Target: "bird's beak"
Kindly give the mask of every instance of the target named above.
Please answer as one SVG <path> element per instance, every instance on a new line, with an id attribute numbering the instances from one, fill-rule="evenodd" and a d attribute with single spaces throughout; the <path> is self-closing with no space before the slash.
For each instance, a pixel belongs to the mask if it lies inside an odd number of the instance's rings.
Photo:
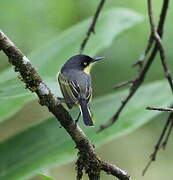
<path id="1" fill-rule="evenodd" d="M 93 61 L 92 62 L 100 61 L 101 60 L 105 59 L 105 57 L 93 57 Z"/>

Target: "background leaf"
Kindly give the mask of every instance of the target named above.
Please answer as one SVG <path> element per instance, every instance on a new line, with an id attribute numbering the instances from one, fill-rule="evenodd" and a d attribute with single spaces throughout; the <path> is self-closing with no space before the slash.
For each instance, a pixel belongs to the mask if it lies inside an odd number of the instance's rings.
<path id="1" fill-rule="evenodd" d="M 39 176 L 40 176 L 42 180 L 56 180 L 52 178 L 51 177 L 40 174 Z"/>
<path id="2" fill-rule="evenodd" d="M 75 152 L 76 150 L 70 138 L 62 128 L 59 128 L 59 124 L 57 122 L 54 118 L 49 118 L 49 119 L 36 126 L 29 129 L 2 143 L 0 145 L 1 162 L 0 167 L 0 179 L 11 180 L 12 177 L 14 180 L 25 179 L 26 176 L 31 175 L 38 169 L 42 169 L 53 164 L 60 165 L 72 161 L 76 156 Z M 149 105 L 154 106 L 162 107 L 168 106 L 171 102 L 171 94 L 168 87 L 167 82 L 163 81 L 159 81 L 144 86 L 139 90 L 135 96 L 130 102 L 117 122 L 117 123 L 112 126 L 104 131 L 100 133 L 96 133 L 97 128 L 98 130 L 99 125 L 108 120 L 114 113 L 116 109 L 119 105 L 123 97 L 127 94 L 127 89 L 119 93 L 114 93 L 94 100 L 91 108 L 93 112 L 95 119 L 95 128 L 88 128 L 84 126 L 82 120 L 80 120 L 80 125 L 87 135 L 97 147 L 111 140 L 131 132 L 135 129 L 138 128 L 147 122 L 160 113 L 156 111 L 148 111 L 144 108 Z"/>
<path id="3" fill-rule="evenodd" d="M 17 97 L 8 99 L 0 99 L 0 122 L 1 122 L 8 119 L 10 117 L 20 110 L 22 106 L 23 106 L 27 103 L 36 98 L 31 94 L 31 95 L 25 96 L 25 98 L 21 97 Z"/>
<path id="4" fill-rule="evenodd" d="M 25 88 L 25 84 L 20 81 L 20 80 L 16 78 L 17 79 L 12 79 L 5 81 L 1 83 L 0 84 L 0 99 L 11 98 L 17 97 L 28 96 L 29 93 L 30 95 L 30 92 L 27 88 L 27 91 Z"/>

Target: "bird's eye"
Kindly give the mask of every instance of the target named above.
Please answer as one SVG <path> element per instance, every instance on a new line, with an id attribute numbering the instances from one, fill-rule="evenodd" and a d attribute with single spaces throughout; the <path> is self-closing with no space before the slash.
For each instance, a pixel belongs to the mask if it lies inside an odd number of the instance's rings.
<path id="1" fill-rule="evenodd" d="M 84 66 L 87 66 L 87 62 L 84 62 Z"/>

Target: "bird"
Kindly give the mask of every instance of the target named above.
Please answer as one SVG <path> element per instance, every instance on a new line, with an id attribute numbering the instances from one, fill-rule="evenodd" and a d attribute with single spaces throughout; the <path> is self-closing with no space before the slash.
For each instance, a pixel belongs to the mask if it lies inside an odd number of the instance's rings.
<path id="1" fill-rule="evenodd" d="M 91 78 L 90 71 L 93 64 L 98 61 L 105 59 L 104 57 L 91 57 L 87 55 L 83 54 L 78 54 L 76 55 L 71 57 L 64 63 L 59 72 L 57 77 L 63 97 L 64 100 L 68 108 L 71 109 L 75 106 L 79 106 L 80 111 L 78 116 L 76 120 L 76 124 L 77 123 L 79 119 L 81 114 L 82 114 L 84 123 L 86 126 L 92 126 L 94 125 L 92 120 L 89 103 L 90 103 L 92 96 L 92 91 Z"/>

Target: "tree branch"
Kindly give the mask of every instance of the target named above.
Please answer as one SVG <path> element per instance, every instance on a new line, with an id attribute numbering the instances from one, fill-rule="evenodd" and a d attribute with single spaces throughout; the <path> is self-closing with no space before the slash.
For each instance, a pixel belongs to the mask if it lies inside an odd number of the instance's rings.
<path id="1" fill-rule="evenodd" d="M 143 82 L 150 67 L 153 62 L 158 51 L 158 44 L 156 41 L 155 44 L 152 50 L 150 55 L 143 66 L 138 75 L 135 79 L 130 81 L 131 82 L 131 87 L 129 93 L 122 102 L 118 109 L 111 119 L 104 124 L 101 125 L 98 131 L 99 132 L 107 128 L 113 124 L 115 123 L 122 111 L 129 101 L 133 96 L 136 92 Z M 159 23 L 157 30 L 158 34 L 160 37 L 161 38 L 163 34 L 164 25 L 167 13 L 168 8 L 169 0 L 164 0 L 162 6 Z M 144 57 L 142 58 L 146 58 L 145 57 L 151 48 L 152 46 L 154 37 L 153 36 L 153 32 L 151 32 L 147 46 L 145 50 Z"/>
<path id="2" fill-rule="evenodd" d="M 161 39 L 157 31 L 155 24 L 153 15 L 152 0 L 148 0 L 148 13 L 151 30 L 152 33 L 159 51 L 160 57 L 162 64 L 163 69 L 166 77 L 170 86 L 172 92 L 173 94 L 173 80 L 169 69 L 168 66 L 166 58 L 165 53 L 164 47 L 163 47 Z M 173 122 L 173 113 L 171 113 L 166 123 L 159 139 L 155 147 L 154 151 L 151 155 L 150 161 L 148 163 L 143 172 L 143 176 L 144 175 L 151 164 L 152 162 L 156 160 L 156 157 L 159 150 L 161 146 L 166 147 L 170 134 L 172 130 Z M 166 111 L 170 111 L 172 112 L 172 108 L 156 108 L 148 107 L 147 109 L 153 110 Z M 165 140 L 162 139 L 166 136 Z M 166 134 L 167 132 L 167 136 Z"/>
<path id="3" fill-rule="evenodd" d="M 80 48 L 80 53 L 82 53 L 90 37 L 91 33 L 95 33 L 95 26 L 100 13 L 103 7 L 106 0 L 100 0 L 100 2 L 96 10 L 95 14 L 89 27 L 85 37 L 82 42 Z"/>
<path id="4" fill-rule="evenodd" d="M 107 172 L 106 167 L 113 166 L 108 163 L 102 168 L 103 164 L 99 157 L 96 154 L 92 143 L 88 140 L 86 136 L 80 127 L 76 125 L 72 118 L 68 112 L 61 104 L 59 100 L 55 97 L 47 86 L 43 81 L 37 72 L 30 62 L 30 61 L 10 40 L 1 30 L 0 33 L 0 49 L 9 57 L 9 62 L 15 67 L 15 71 L 20 73 L 22 80 L 26 85 L 26 86 L 31 92 L 35 92 L 39 98 L 39 102 L 42 106 L 46 106 L 49 110 L 56 118 L 65 129 L 75 143 L 76 147 L 79 151 L 78 159 L 76 164 L 77 168 L 77 180 L 81 180 L 83 173 L 82 174 L 83 169 L 87 173 L 90 180 L 100 180 L 100 174 L 101 170 Z M 112 170 L 112 175 L 115 176 L 121 180 L 130 180 L 130 177 L 124 171 L 119 169 L 118 167 L 114 166 L 114 170 Z"/>
<path id="5" fill-rule="evenodd" d="M 162 66 L 164 70 L 165 76 L 167 79 L 169 83 L 170 87 L 172 91 L 173 94 L 173 83 L 171 74 L 167 64 L 167 61 L 165 55 L 165 50 L 164 50 L 160 36 L 157 31 L 156 25 L 155 24 L 153 15 L 152 2 L 151 0 L 148 0 L 148 12 L 150 25 L 152 34 L 153 34 L 153 38 L 154 38 L 159 52 L 162 64 Z"/>
<path id="6" fill-rule="evenodd" d="M 152 107 L 149 106 L 145 108 L 148 110 L 153 110 L 160 111 L 173 112 L 173 108 L 166 108 Z"/>
<path id="7" fill-rule="evenodd" d="M 123 171 L 120 169 L 119 169 L 114 165 L 110 163 L 103 161 L 102 160 L 102 165 L 101 169 L 105 171 L 106 172 L 108 173 L 106 174 L 112 174 L 114 176 L 118 177 L 120 179 L 128 180 L 132 180 L 125 171 Z"/>

